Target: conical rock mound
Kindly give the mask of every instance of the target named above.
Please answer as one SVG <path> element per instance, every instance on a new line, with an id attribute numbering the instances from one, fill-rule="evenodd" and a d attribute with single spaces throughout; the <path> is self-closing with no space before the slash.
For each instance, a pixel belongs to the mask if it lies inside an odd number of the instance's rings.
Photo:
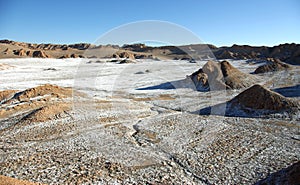
<path id="1" fill-rule="evenodd" d="M 260 85 L 255 85 L 241 93 L 227 103 L 227 107 L 226 114 L 231 115 L 238 116 L 240 113 L 245 116 L 252 116 L 250 115 L 257 116 L 267 114 L 284 113 L 293 114 L 299 112 L 299 103 L 291 99 L 287 98 Z"/>
<path id="2" fill-rule="evenodd" d="M 287 110 L 291 108 L 292 107 L 296 106 L 295 102 L 277 93 L 267 89 L 264 87 L 260 85 L 255 85 L 250 88 L 244 91 L 237 96 L 233 99 L 232 98 L 231 103 L 236 104 L 238 104 L 246 108 L 256 109 L 260 109 L 276 111 Z"/>
<path id="3" fill-rule="evenodd" d="M 249 87 L 254 84 L 256 80 L 255 76 L 248 74 L 242 72 L 233 66 L 227 61 L 223 61 L 220 63 L 212 61 L 208 61 L 203 67 L 204 68 L 200 69 L 189 76 L 193 81 L 197 88 L 198 89 L 199 84 L 203 86 L 204 87 L 209 86 L 210 90 L 215 90 L 236 89 L 245 88 Z"/>
<path id="4" fill-rule="evenodd" d="M 239 70 L 231 65 L 228 61 L 222 61 L 220 64 L 221 69 L 224 79 L 225 83 L 229 89 L 236 89 L 245 88 L 249 87 L 255 83 L 255 77 L 252 75 L 244 73 Z"/>

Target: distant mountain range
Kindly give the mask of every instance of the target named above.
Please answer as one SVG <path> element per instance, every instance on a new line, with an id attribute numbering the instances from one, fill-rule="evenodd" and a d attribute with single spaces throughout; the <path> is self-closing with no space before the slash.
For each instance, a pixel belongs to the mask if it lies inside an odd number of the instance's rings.
<path id="1" fill-rule="evenodd" d="M 0 58 L 20 58 L 27 57 L 50 58 L 115 58 L 144 59 L 158 59 L 163 60 L 167 59 L 178 60 L 187 60 L 194 61 L 192 60 L 214 59 L 259 59 L 275 58 L 287 63 L 295 65 L 300 65 L 300 44 L 281 44 L 273 47 L 261 46 L 235 45 L 228 47 L 219 47 L 209 44 L 197 44 L 177 46 L 167 46 L 153 47 L 142 44 L 136 44 L 120 46 L 116 45 L 96 45 L 85 43 L 72 44 L 68 45 L 64 44 L 63 45 L 55 44 L 36 44 L 12 41 L 8 40 L 0 40 Z"/>

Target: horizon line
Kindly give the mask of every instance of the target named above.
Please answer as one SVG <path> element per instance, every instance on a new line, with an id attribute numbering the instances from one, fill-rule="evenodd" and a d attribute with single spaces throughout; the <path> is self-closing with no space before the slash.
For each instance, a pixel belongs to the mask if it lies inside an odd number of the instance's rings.
<path id="1" fill-rule="evenodd" d="M 239 44 L 237 43 L 229 45 L 223 45 L 219 46 L 211 43 L 185 43 L 178 45 L 155 45 L 150 45 L 142 42 L 123 44 L 124 45 L 114 44 L 103 44 L 97 45 L 93 43 L 87 42 L 76 42 L 76 41 L 72 43 L 61 43 L 43 42 L 35 42 L 21 41 L 11 40 L 13 39 L 2 38 L 1 40 L 0 38 L 0 43 L 3 43 L 3 41 L 17 42 L 19 43 L 36 44 L 38 45 L 43 44 L 62 45 L 66 45 L 85 44 L 89 44 L 97 46 L 109 46 L 107 45 L 115 46 L 124 47 L 122 46 L 129 45 L 143 44 L 146 46 L 151 47 L 155 47 L 174 46 L 180 46 L 199 45 L 211 45 L 219 48 L 224 47 L 231 47 L 236 45 L 238 46 L 242 46 L 261 47 L 273 47 L 281 45 L 288 44 L 292 45 L 293 44 L 297 45 L 300 44 L 300 43 L 292 42 L 288 42 L 271 45 L 259 45 L 243 44 Z"/>

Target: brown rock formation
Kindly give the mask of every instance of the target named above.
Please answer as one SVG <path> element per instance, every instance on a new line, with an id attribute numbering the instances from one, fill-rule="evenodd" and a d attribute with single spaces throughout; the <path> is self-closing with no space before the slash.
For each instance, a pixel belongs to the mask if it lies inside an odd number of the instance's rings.
<path id="1" fill-rule="evenodd" d="M 30 49 L 29 51 L 26 52 L 26 55 L 30 57 L 32 57 L 33 53 Z"/>
<path id="2" fill-rule="evenodd" d="M 282 44 L 277 46 L 271 47 L 264 47 L 266 46 L 257 47 L 245 45 L 234 45 L 230 47 L 223 47 L 215 49 L 211 49 L 217 59 L 258 59 L 273 58 L 277 58 L 284 62 L 291 64 L 298 65 L 300 64 L 300 44 L 296 44 L 292 43 L 293 44 Z"/>
<path id="3" fill-rule="evenodd" d="M 200 59 L 216 57 L 218 59 L 256 59 L 277 58 L 286 63 L 297 65 L 300 65 L 300 44 L 283 44 L 271 47 L 261 46 L 258 47 L 245 45 L 234 45 L 230 47 L 217 47 L 212 45 L 200 44 L 196 44 L 180 46 L 171 46 L 151 47 L 143 44 L 125 45 L 121 47 L 113 45 L 99 46 L 83 43 L 67 45 L 49 44 L 35 44 L 11 41 L 9 40 L 0 40 L 0 49 L 3 51 L 7 48 L 14 50 L 14 54 L 20 57 L 27 57 L 26 52 L 19 52 L 20 49 L 27 50 L 37 50 L 46 52 L 49 57 L 58 58 L 64 55 L 70 55 L 74 53 L 82 56 L 89 49 L 96 51 L 103 51 L 107 48 L 118 50 L 120 51 L 114 55 L 110 54 L 101 57 L 127 58 L 131 59 L 142 58 L 146 58 L 151 55 L 156 56 L 153 58 L 170 59 L 174 59 L 178 60 L 183 59 Z M 2 52 L 0 58 L 9 58 L 14 56 Z M 89 55 L 84 57 L 90 57 Z"/>
<path id="4" fill-rule="evenodd" d="M 208 61 L 203 67 L 203 68 L 194 73 L 190 76 L 189 76 L 193 81 L 197 88 L 200 84 L 205 87 L 205 86 L 209 85 L 211 91 L 212 90 L 238 89 L 249 87 L 255 83 L 255 77 L 249 74 L 246 74 L 240 71 L 234 67 L 227 61 L 223 61 L 220 63 L 215 62 L 211 61 Z"/>
<path id="5" fill-rule="evenodd" d="M 287 98 L 277 93 L 267 89 L 260 85 L 255 85 L 242 92 L 238 95 L 232 99 L 230 101 L 201 109 L 198 113 L 202 115 L 216 114 L 216 115 L 240 117 L 272 117 L 294 119 L 299 119 L 298 116 L 300 109 L 300 103 L 292 99 Z"/>
<path id="6" fill-rule="evenodd" d="M 12 53 L 11 49 L 7 48 L 2 52 L 5 54 L 5 55 L 11 53 Z"/>
<path id="7" fill-rule="evenodd" d="M 192 80 L 194 83 L 196 87 L 196 89 L 202 89 L 208 87 L 209 83 L 208 85 L 208 75 L 205 73 L 204 73 L 202 69 L 199 69 L 199 70 L 195 72 L 189 76 Z"/>
<path id="8" fill-rule="evenodd" d="M 0 91 L 0 102 L 5 101 L 8 99 L 12 98 L 17 91 L 15 90 L 3 90 L 5 91 Z"/>
<path id="9" fill-rule="evenodd" d="M 57 104 L 48 105 L 37 109 L 32 112 L 24 118 L 22 119 L 24 120 L 32 122 L 42 122 L 54 119 L 55 118 L 59 117 L 64 113 L 67 111 L 69 111 L 71 108 L 70 104 L 62 103 L 55 103 Z"/>
<path id="10" fill-rule="evenodd" d="M 19 101 L 27 101 L 31 98 L 33 98 L 39 96 L 49 95 L 61 98 L 66 97 L 70 97 L 72 94 L 72 90 L 67 88 L 60 87 L 55 85 L 47 84 L 39 86 L 36 86 L 38 87 L 28 89 L 19 93 L 18 94 L 16 97 Z"/>
<path id="11" fill-rule="evenodd" d="M 203 72 L 207 74 L 208 78 L 208 82 L 210 87 L 210 90 L 224 90 L 227 88 L 228 88 L 224 82 L 224 78 L 220 67 L 219 63 L 212 61 L 208 61 L 203 67 Z"/>
<path id="12" fill-rule="evenodd" d="M 291 66 L 289 66 L 289 65 L 282 62 L 278 59 L 268 58 L 267 60 L 267 64 L 260 66 L 253 72 L 256 74 L 270 72 L 280 71 L 282 70 L 286 70 L 291 68 Z"/>
<path id="13" fill-rule="evenodd" d="M 83 56 L 82 55 L 74 54 L 74 53 L 70 55 L 70 58 L 83 58 Z"/>
<path id="14" fill-rule="evenodd" d="M 32 57 L 41 58 L 49 58 L 49 57 L 45 52 L 38 50 L 36 51 L 34 51 L 32 55 Z"/>
<path id="15" fill-rule="evenodd" d="M 243 109 L 267 110 L 278 112 L 283 111 L 290 110 L 295 107 L 300 106 L 297 103 L 275 92 L 269 90 L 260 85 L 255 85 L 244 91 L 230 101 L 230 103 L 234 106 L 239 106 Z"/>
<path id="16" fill-rule="evenodd" d="M 121 53 L 116 53 L 111 56 L 114 58 L 125 58 L 134 60 L 135 58 L 133 53 L 127 52 L 119 52 Z"/>
<path id="17" fill-rule="evenodd" d="M 71 58 L 69 54 L 65 54 L 67 55 L 64 55 L 58 58 L 62 59 L 67 58 Z"/>
<path id="18" fill-rule="evenodd" d="M 135 59 L 134 55 L 131 53 L 127 52 L 123 52 L 119 54 L 119 57 L 122 58 Z"/>
<path id="19" fill-rule="evenodd" d="M 20 49 L 14 52 L 16 54 L 14 55 L 21 56 L 27 56 L 26 51 L 24 49 Z"/>
<path id="20" fill-rule="evenodd" d="M 72 96 L 72 89 L 60 87 L 55 85 L 46 84 L 43 85 L 17 92 L 18 91 L 12 90 L 0 91 L 0 101 L 2 108 L 0 111 L 0 116 L 1 118 L 13 115 L 21 115 L 18 121 L 24 121 L 24 123 L 39 122 L 55 119 L 63 115 L 71 109 L 71 103 L 68 103 L 68 99 L 64 99 Z"/>
<path id="21" fill-rule="evenodd" d="M 236 68 L 231 65 L 228 61 L 222 61 L 220 64 L 221 69 L 224 79 L 225 83 L 229 88 L 233 89 L 237 89 L 249 87 L 255 83 L 255 77 L 249 74 L 246 74 L 242 72 Z"/>
<path id="22" fill-rule="evenodd" d="M 232 59 L 237 58 L 233 55 L 235 54 L 227 50 L 225 50 L 221 52 L 218 57 L 222 59 Z"/>

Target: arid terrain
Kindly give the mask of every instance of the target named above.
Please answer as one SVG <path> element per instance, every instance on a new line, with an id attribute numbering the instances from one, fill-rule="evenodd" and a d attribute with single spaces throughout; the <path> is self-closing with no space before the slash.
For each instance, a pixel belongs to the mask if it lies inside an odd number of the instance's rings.
<path id="1" fill-rule="evenodd" d="M 285 44 L 273 47 L 232 46 L 218 48 L 214 46 L 194 45 L 178 47 L 150 47 L 143 45 L 109 46 L 96 46 L 88 44 L 61 45 L 45 44 L 28 44 L 4 40 L 0 42 L 0 163 L 0 184 L 112 184 L 295 184 L 299 184 L 300 174 L 300 76 L 299 57 L 300 48 L 298 44 Z"/>
<path id="2" fill-rule="evenodd" d="M 43 58 L 112 58 L 146 59 L 179 60 L 203 60 L 212 58 L 221 59 L 233 59 L 237 60 L 254 59 L 261 59 L 274 58 L 279 59 L 286 63 L 297 65 L 300 65 L 300 44 L 283 44 L 271 47 L 261 46 L 233 45 L 230 47 L 217 47 L 213 45 L 199 44 L 176 46 L 171 46 L 151 47 L 144 44 L 136 44 L 119 46 L 117 45 L 97 45 L 82 43 L 66 45 L 52 44 L 37 44 L 18 42 L 7 40 L 0 40 L 0 58 L 26 58 L 30 57 Z"/>

